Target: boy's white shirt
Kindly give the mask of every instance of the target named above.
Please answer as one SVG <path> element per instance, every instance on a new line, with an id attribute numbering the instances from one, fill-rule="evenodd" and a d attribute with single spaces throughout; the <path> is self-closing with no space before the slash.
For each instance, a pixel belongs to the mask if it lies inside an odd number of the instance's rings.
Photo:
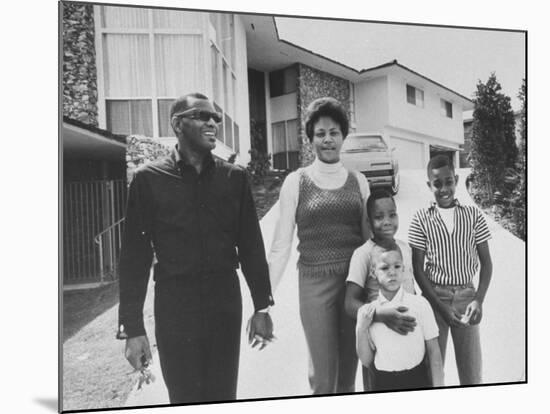
<path id="1" fill-rule="evenodd" d="M 450 235 L 453 231 L 454 227 L 454 215 L 456 208 L 457 207 L 445 208 L 440 208 L 440 207 L 436 205 L 437 210 L 439 213 Z"/>
<path id="2" fill-rule="evenodd" d="M 438 337 L 439 331 L 432 308 L 428 302 L 423 296 L 410 294 L 401 287 L 392 300 L 388 301 L 381 291 L 376 301 L 380 306 L 389 303 L 396 306 L 405 304 L 409 309 L 406 313 L 415 317 L 417 322 L 415 329 L 406 335 L 399 334 L 389 328 L 383 322 L 373 322 L 369 328 L 369 345 L 375 351 L 374 362 L 376 369 L 386 371 L 398 371 L 407 370 L 415 367 L 422 362 L 425 354 L 425 341 Z"/>
<path id="3" fill-rule="evenodd" d="M 291 173 L 287 176 L 282 186 L 279 197 L 279 217 L 275 227 L 274 235 L 268 257 L 270 279 L 273 293 L 275 291 L 285 271 L 290 255 L 296 224 L 295 219 L 299 196 L 299 190 L 300 170 Z M 348 172 L 341 162 L 330 164 L 324 163 L 316 158 L 310 166 L 304 168 L 305 172 L 320 189 L 338 189 L 344 185 L 348 177 Z M 370 194 L 369 185 L 365 176 L 357 172 L 352 172 L 357 177 L 363 205 Z"/>

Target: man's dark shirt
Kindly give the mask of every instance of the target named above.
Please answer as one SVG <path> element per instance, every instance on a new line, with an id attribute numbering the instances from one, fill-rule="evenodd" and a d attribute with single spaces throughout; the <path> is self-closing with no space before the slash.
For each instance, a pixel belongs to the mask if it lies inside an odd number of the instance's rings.
<path id="1" fill-rule="evenodd" d="M 227 277 L 241 264 L 242 271 L 251 292 L 255 310 L 261 309 L 273 304 L 264 246 L 247 175 L 244 168 L 215 159 L 210 155 L 206 158 L 200 175 L 191 165 L 185 164 L 175 148 L 170 156 L 138 168 L 130 185 L 120 263 L 120 282 L 119 337 L 123 338 L 144 335 L 143 308 L 153 256 L 157 258 L 153 279 L 158 283 L 168 278 L 188 278 L 203 274 L 218 274 Z M 124 332 L 120 333 L 120 326 L 123 326 Z"/>

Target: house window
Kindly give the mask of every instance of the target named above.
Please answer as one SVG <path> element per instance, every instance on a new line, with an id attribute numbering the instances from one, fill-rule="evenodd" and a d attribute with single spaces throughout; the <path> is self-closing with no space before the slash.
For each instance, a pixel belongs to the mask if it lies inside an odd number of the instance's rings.
<path id="1" fill-rule="evenodd" d="M 407 98 L 407 102 L 416 106 L 420 107 L 424 107 L 424 91 L 417 88 L 413 86 L 407 84 L 406 86 Z"/>
<path id="2" fill-rule="evenodd" d="M 298 124 L 297 119 L 283 121 L 272 123 L 273 151 L 273 168 L 281 170 L 294 170 L 298 168 L 299 158 Z"/>
<path id="3" fill-rule="evenodd" d="M 231 66 L 235 66 L 235 43 L 234 20 L 234 16 L 230 14 L 216 13 L 210 13 L 209 18 L 211 26 L 214 32 L 214 37 L 212 40 L 218 47 L 228 62 Z"/>
<path id="4" fill-rule="evenodd" d="M 98 6 L 100 19 L 98 25 L 98 53 L 101 53 L 103 80 L 102 98 L 105 104 L 105 118 L 107 129 L 120 134 L 136 134 L 154 137 L 173 137 L 169 116 L 169 107 L 177 97 L 189 92 L 205 90 L 204 72 L 205 60 L 203 44 L 203 13 L 172 10 L 164 10 L 124 7 Z"/>
<path id="5" fill-rule="evenodd" d="M 153 132 L 151 110 L 151 100 L 135 100 L 109 100 L 106 102 L 107 116 L 107 129 L 115 134 L 128 134 L 128 131 L 136 131 L 135 133 L 147 136 L 152 136 Z"/>
<path id="6" fill-rule="evenodd" d="M 237 153 L 241 152 L 240 151 L 240 145 L 239 132 L 239 128 L 237 124 L 235 122 L 234 127 L 234 151 Z"/>
<path id="7" fill-rule="evenodd" d="M 159 116 L 159 136 L 164 137 L 175 137 L 174 131 L 173 131 L 169 117 L 170 108 L 174 100 L 172 99 L 159 99 L 158 103 L 159 113 L 158 118 Z"/>
<path id="8" fill-rule="evenodd" d="M 442 116 L 445 116 L 449 118 L 453 118 L 452 105 L 452 103 L 442 99 L 440 100 L 441 106 L 441 112 Z"/>
<path id="9" fill-rule="evenodd" d="M 298 82 L 297 80 L 298 76 L 297 67 L 294 65 L 284 69 L 280 70 L 271 72 L 269 76 L 270 88 L 270 96 L 275 97 L 291 93 L 296 91 L 298 86 Z"/>
<path id="10" fill-rule="evenodd" d="M 214 103 L 216 110 L 223 114 L 223 121 L 219 128 L 218 139 L 235 152 L 239 153 L 237 114 L 237 78 L 235 68 L 236 59 L 234 23 L 234 16 L 229 14 L 215 13 L 209 13 L 210 31 L 210 51 L 212 74 L 211 78 Z"/>

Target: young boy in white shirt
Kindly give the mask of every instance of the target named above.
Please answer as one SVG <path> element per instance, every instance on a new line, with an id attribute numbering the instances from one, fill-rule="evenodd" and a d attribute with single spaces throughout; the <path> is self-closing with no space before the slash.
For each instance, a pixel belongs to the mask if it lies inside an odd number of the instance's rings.
<path id="1" fill-rule="evenodd" d="M 443 386 L 443 366 L 438 341 L 438 328 L 434 314 L 427 300 L 422 296 L 410 294 L 403 289 L 403 256 L 399 247 L 395 245 L 390 248 L 375 247 L 372 257 L 373 273 L 377 279 L 380 287 L 379 297 L 375 300 L 381 303 L 389 302 L 407 307 L 410 314 L 416 318 L 417 327 L 406 335 L 401 335 L 389 328 L 384 323 L 372 321 L 374 306 L 363 305 L 357 313 L 356 340 L 357 353 L 363 365 L 373 370 L 373 391 L 423 388 Z M 427 354 L 428 370 L 424 361 Z"/>

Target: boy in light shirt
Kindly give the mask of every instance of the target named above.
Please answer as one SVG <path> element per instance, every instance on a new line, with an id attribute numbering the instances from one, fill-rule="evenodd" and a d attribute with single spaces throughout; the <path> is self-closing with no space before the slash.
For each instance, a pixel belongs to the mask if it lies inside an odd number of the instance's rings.
<path id="1" fill-rule="evenodd" d="M 357 352 L 362 364 L 373 371 L 373 391 L 423 388 L 443 386 L 443 366 L 438 341 L 438 328 L 434 314 L 427 300 L 422 296 L 410 294 L 403 289 L 403 257 L 399 247 L 395 245 L 390 248 L 376 247 L 372 256 L 373 273 L 378 280 L 380 291 L 377 300 L 382 304 L 388 302 L 393 304 L 406 306 L 410 314 L 416 318 L 417 327 L 406 335 L 399 334 L 380 322 L 372 322 L 374 307 L 367 304 L 361 307 L 357 314 L 356 337 Z M 429 367 L 424 362 L 426 354 Z"/>

